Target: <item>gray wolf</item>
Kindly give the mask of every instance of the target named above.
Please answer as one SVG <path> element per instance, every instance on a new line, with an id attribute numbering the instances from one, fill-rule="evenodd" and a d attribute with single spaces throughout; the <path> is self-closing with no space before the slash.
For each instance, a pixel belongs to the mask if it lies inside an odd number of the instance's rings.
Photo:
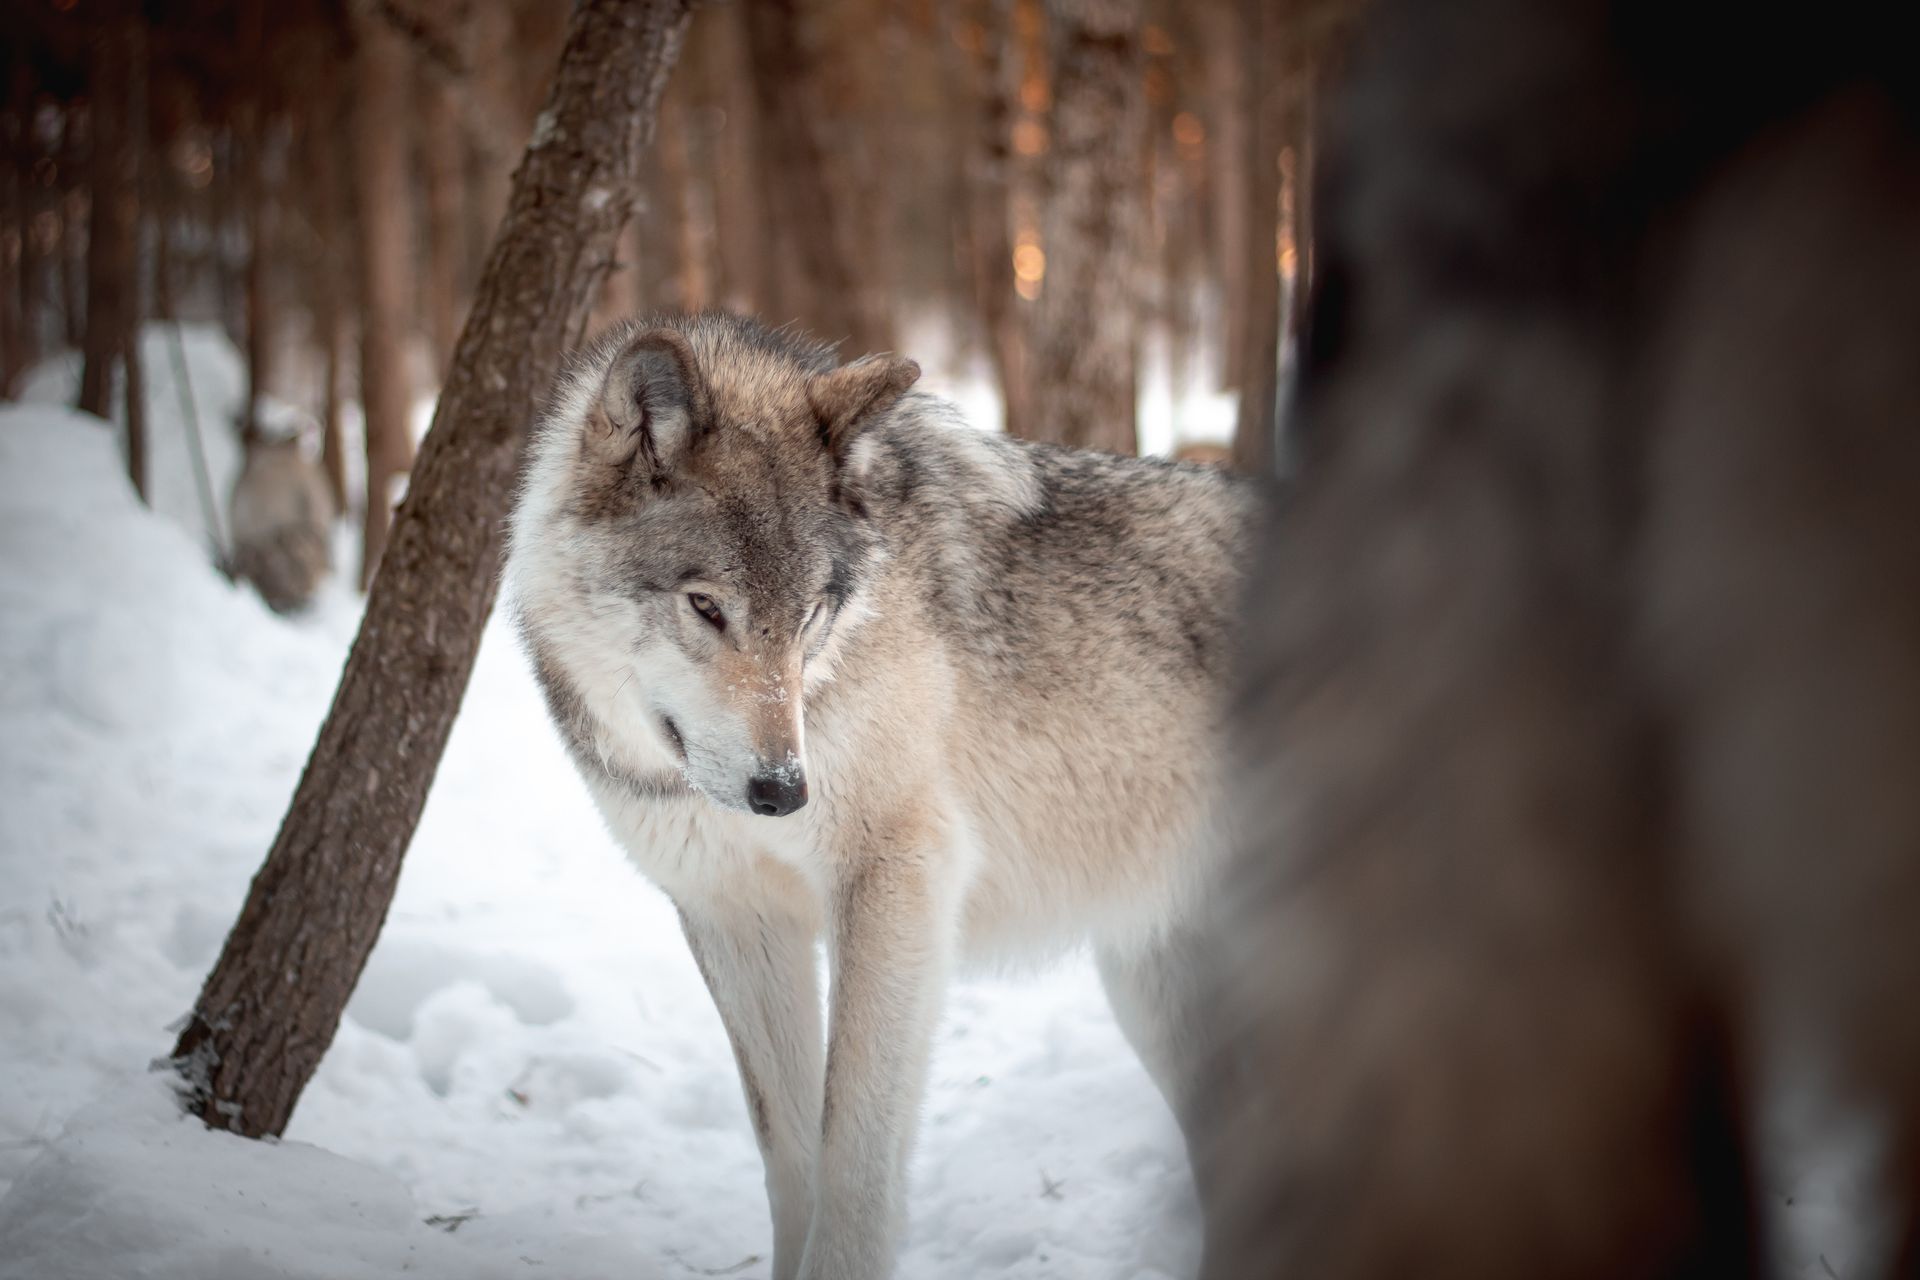
<path id="1" fill-rule="evenodd" d="M 1920 208 L 1920 98 L 1893 8 L 1843 3 L 1807 23 L 1730 24 L 1733 8 L 1615 1 L 1387 0 L 1371 9 L 1325 144 L 1313 299 L 1294 420 L 1299 468 L 1257 558 L 1233 794 L 1240 820 L 1231 930 L 1208 1000 L 1225 1055 L 1214 1096 L 1217 1276 L 1623 1277 L 1766 1274 L 1770 1237 L 1763 1116 L 1783 1096 L 1870 1121 L 1878 1138 L 1853 1274 L 1920 1274 Z"/>
<path id="2" fill-rule="evenodd" d="M 1092 942 L 1116 1015 L 1178 1115 L 1189 1118 L 1201 1032 L 1193 1018 L 1192 945 L 1217 832 L 1215 728 L 1221 723 L 1255 488 L 1213 469 L 1036 446 L 967 429 L 947 404 L 913 389 L 918 366 L 889 355 L 837 365 L 824 348 L 742 319 L 714 314 L 626 323 L 576 356 L 530 446 L 505 569 L 523 636 L 554 717 L 613 833 L 673 901 L 730 1037 L 767 1172 L 779 1280 L 865 1280 L 889 1273 L 904 1220 L 905 1174 L 943 985 L 955 967 Z M 831 975 L 828 1028 L 820 1028 L 814 948 L 824 939 Z"/>
<path id="3" fill-rule="evenodd" d="M 319 465 L 305 453 L 299 431 L 272 437 L 258 432 L 243 436 L 244 460 L 231 497 L 229 511 L 232 546 L 229 560 L 234 575 L 253 584 L 273 611 L 287 614 L 308 604 L 332 568 L 330 532 L 335 513 L 331 493 Z"/>

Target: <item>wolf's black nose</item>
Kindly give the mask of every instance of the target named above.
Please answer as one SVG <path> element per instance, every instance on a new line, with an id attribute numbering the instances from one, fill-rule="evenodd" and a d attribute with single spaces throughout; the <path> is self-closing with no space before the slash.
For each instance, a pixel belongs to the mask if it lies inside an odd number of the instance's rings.
<path id="1" fill-rule="evenodd" d="M 808 794 L 805 777 L 796 771 L 752 777 L 747 784 L 748 808 L 757 815 L 775 817 L 789 815 L 807 804 Z"/>

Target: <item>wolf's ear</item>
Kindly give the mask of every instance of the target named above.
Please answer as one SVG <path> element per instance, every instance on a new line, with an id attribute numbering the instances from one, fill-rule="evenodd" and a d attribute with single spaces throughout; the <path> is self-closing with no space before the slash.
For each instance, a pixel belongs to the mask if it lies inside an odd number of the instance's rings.
<path id="1" fill-rule="evenodd" d="M 921 370 L 913 360 L 891 355 L 875 355 L 862 358 L 840 368 L 815 376 L 808 385 L 809 400 L 821 426 L 823 441 L 837 463 L 846 464 L 851 445 L 862 429 L 890 408 L 916 383 Z"/>
<path id="2" fill-rule="evenodd" d="M 710 416 L 706 386 L 697 369 L 691 349 L 682 334 L 669 328 L 650 328 L 634 334 L 614 359 L 602 388 L 599 407 L 608 436 L 606 443 L 620 462 L 638 456 L 655 476 L 666 474 L 681 461 L 692 441 L 709 426 Z"/>

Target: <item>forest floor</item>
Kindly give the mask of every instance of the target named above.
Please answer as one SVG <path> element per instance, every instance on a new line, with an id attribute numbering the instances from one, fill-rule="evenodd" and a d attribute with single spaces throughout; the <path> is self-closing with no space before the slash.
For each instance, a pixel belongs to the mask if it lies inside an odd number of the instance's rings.
<path id="1" fill-rule="evenodd" d="M 270 841 L 334 687 L 359 608 L 340 580 L 306 617 L 282 620 L 208 564 L 175 396 L 162 375 L 153 391 L 157 514 L 136 504 L 108 427 L 55 406 L 0 406 L 0 1021 L 0 1273 L 35 1280 L 429 1277 L 766 1277 L 770 1237 L 759 1163 L 725 1039 L 666 902 L 615 851 L 547 720 L 518 646 L 498 618 L 490 628 L 380 944 L 284 1142 L 250 1143 L 184 1119 L 149 1066 L 194 997 Z M 1192 1274 L 1200 1242 L 1185 1158 L 1171 1117 L 1114 1026 L 1086 957 L 1077 954 L 1041 973 L 959 982 L 940 1032 L 916 1160 L 902 1280 L 995 1276 L 1146 1280 Z M 1787 1218 L 1786 1272 L 1845 1276 L 1851 1250 L 1842 1174 L 1803 1163 L 1765 1191 Z M 187 343 L 204 420 L 220 424 L 238 403 L 237 362 L 215 334 Z M 54 368 L 28 390 L 58 400 L 67 374 Z M 215 462 L 224 496 L 235 462 L 230 445 Z"/>

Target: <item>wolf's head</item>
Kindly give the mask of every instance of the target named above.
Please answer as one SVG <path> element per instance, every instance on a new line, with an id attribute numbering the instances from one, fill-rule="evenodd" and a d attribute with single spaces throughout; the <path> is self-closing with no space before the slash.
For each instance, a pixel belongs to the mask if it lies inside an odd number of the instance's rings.
<path id="1" fill-rule="evenodd" d="M 720 805 L 769 816 L 789 814 L 806 803 L 805 692 L 830 676 L 837 648 L 866 614 L 864 590 L 882 550 L 859 493 L 872 446 L 860 436 L 909 390 L 920 372 L 912 361 L 882 356 L 836 367 L 825 350 L 733 317 L 709 315 L 624 325 L 584 352 L 561 383 L 532 453 L 513 526 L 509 574 L 536 663 L 559 672 L 621 744 L 645 741 L 679 765 L 686 782 Z"/>

